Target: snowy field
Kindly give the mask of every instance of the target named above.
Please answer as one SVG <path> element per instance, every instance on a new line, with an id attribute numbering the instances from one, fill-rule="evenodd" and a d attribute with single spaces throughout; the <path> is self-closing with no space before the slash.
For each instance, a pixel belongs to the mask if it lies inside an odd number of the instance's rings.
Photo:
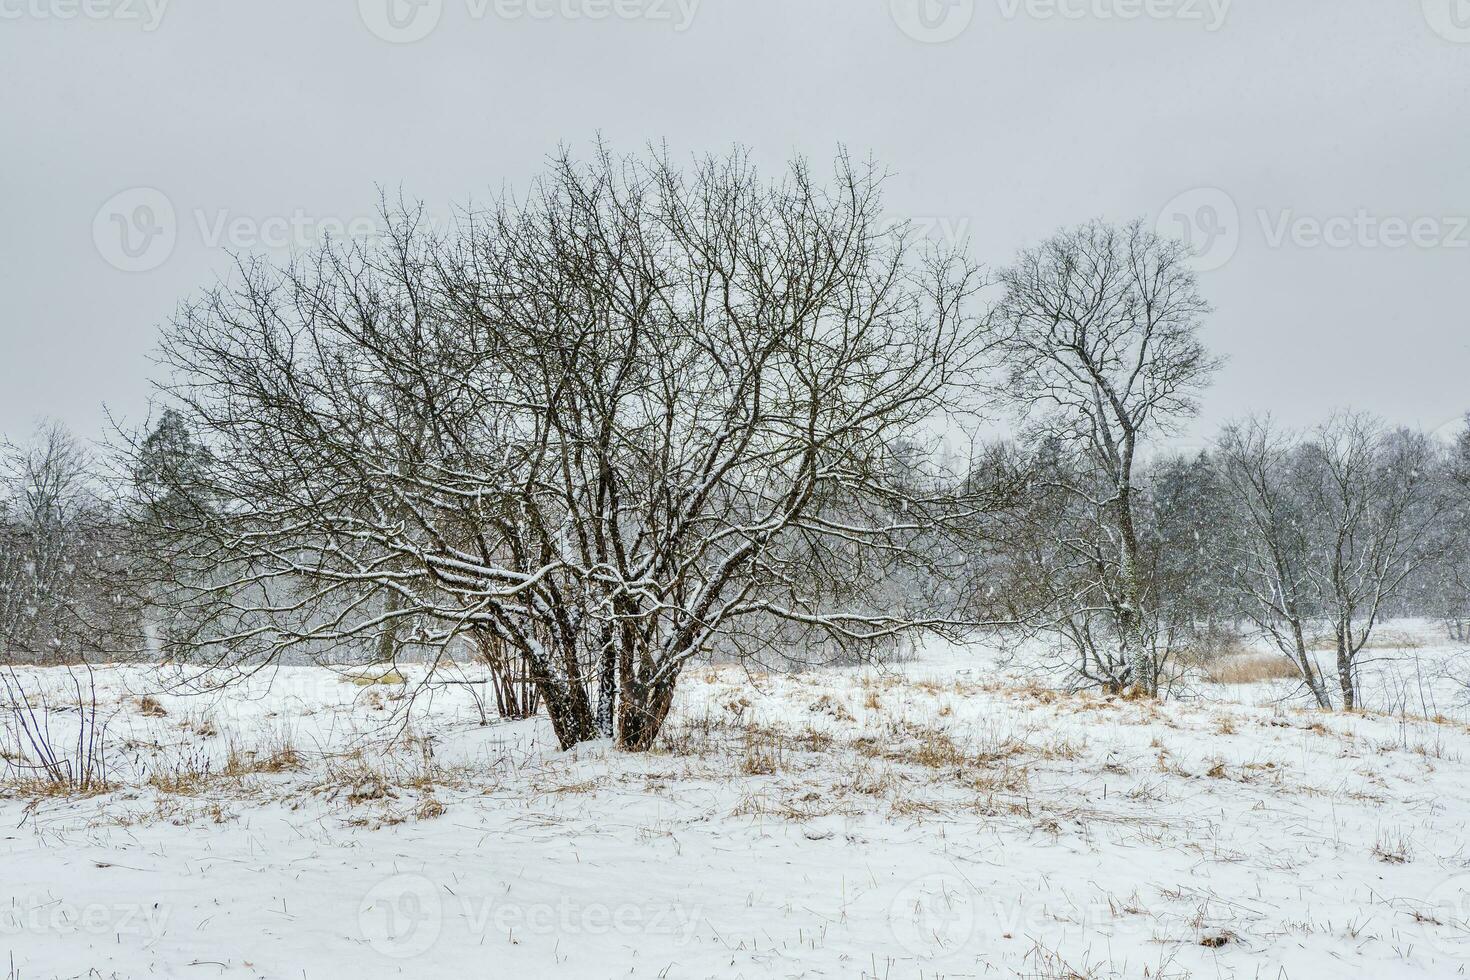
<path id="1" fill-rule="evenodd" d="M 218 694 L 163 693 L 157 671 L 113 668 L 96 673 L 110 744 L 111 792 L 80 798 L 36 794 L 12 782 L 0 802 L 0 973 L 22 980 L 56 977 L 482 977 L 1227 978 L 1452 977 L 1470 973 L 1470 735 L 1455 679 L 1456 652 L 1424 640 L 1386 656 L 1375 699 L 1398 713 L 1323 714 L 1283 699 L 1289 683 L 1200 684 L 1189 699 L 1159 704 L 1056 691 L 1019 667 L 997 672 L 981 649 L 938 648 L 901 667 L 753 676 L 731 667 L 692 670 L 657 752 L 631 757 L 597 745 L 559 754 L 543 721 L 482 724 L 473 686 L 427 687 L 411 668 L 404 683 L 359 684 L 323 668 L 280 668 Z M 65 670 L 19 670 L 29 689 L 66 699 Z"/>

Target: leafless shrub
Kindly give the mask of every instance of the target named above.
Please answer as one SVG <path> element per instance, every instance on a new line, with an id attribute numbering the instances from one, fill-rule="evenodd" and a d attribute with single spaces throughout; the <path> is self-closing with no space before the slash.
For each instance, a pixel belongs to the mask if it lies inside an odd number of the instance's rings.
<path id="1" fill-rule="evenodd" d="M 56 704 L 45 692 L 31 693 L 13 667 L 0 668 L 0 682 L 3 686 L 12 725 L 15 749 L 0 754 L 6 766 L 22 781 L 39 782 L 58 792 L 89 793 L 106 791 L 108 786 L 107 721 L 98 702 L 95 678 L 89 667 L 84 670 L 66 669 L 73 696 L 67 704 Z M 52 726 L 63 719 L 69 732 L 59 736 Z"/>
<path id="2" fill-rule="evenodd" d="M 602 149 L 587 165 L 563 155 L 526 197 L 503 199 L 443 236 L 429 235 L 415 209 L 389 213 L 382 244 L 327 248 L 285 269 L 246 264 L 237 280 L 190 303 L 166 333 L 162 357 L 176 381 L 165 392 L 200 443 L 190 466 L 156 467 L 153 500 L 174 500 L 156 529 L 170 574 L 168 594 L 191 627 L 173 644 L 179 655 L 228 662 L 377 642 L 380 663 L 407 642 L 438 658 L 467 637 L 490 644 L 505 669 L 507 713 L 544 706 L 563 747 L 604 736 L 633 751 L 652 747 L 685 667 L 710 653 L 864 648 L 959 623 L 938 590 L 899 587 L 908 577 L 941 575 L 958 551 L 929 545 L 974 532 L 997 492 L 945 467 L 925 427 L 971 412 L 990 332 L 969 309 L 980 279 L 957 255 L 940 255 L 883 218 L 878 169 L 839 158 L 829 185 L 799 161 L 777 182 L 762 180 L 742 154 L 680 170 L 663 157 L 616 159 Z"/>

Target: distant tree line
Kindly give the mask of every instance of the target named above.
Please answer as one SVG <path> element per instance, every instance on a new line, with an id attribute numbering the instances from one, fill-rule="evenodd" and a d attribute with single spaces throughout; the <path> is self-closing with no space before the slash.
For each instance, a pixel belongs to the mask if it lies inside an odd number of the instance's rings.
<path id="1" fill-rule="evenodd" d="M 1161 694 L 1183 679 L 1185 669 L 1241 637 L 1265 642 L 1291 662 L 1309 696 L 1320 706 L 1352 708 L 1360 703 L 1359 668 L 1374 632 L 1390 616 L 1430 617 L 1443 623 L 1449 642 L 1470 643 L 1470 439 L 1446 447 L 1421 432 L 1392 428 L 1360 414 L 1340 414 L 1310 432 L 1288 432 L 1262 417 L 1228 425 L 1211 447 L 1190 455 L 1157 454 L 1139 468 L 1130 484 L 1137 592 L 1126 592 L 1128 580 L 1113 483 L 1082 459 L 1061 452 L 1054 441 L 1008 446 L 1015 467 L 1031 476 L 1031 490 L 1014 510 L 1002 516 L 982 558 L 996 590 L 987 600 L 1037 632 L 1051 637 L 1065 668 L 1079 680 L 1117 693 L 1133 688 Z M 1142 658 L 1130 661 L 1120 640 L 1127 595 L 1137 595 Z"/>
<path id="2" fill-rule="evenodd" d="M 158 417 L 94 455 L 54 425 L 0 459 L 0 650 L 13 662 L 136 656 L 237 667 L 294 655 L 391 663 L 409 648 L 431 659 L 475 654 L 495 671 L 504 710 L 545 710 L 563 746 L 603 737 L 635 751 L 652 745 L 686 667 L 703 657 L 878 656 L 925 632 L 1042 636 L 1075 683 L 1158 696 L 1176 689 L 1186 664 L 1241 630 L 1270 643 L 1299 670 L 1304 693 L 1324 708 L 1358 705 L 1361 654 L 1386 616 L 1437 616 L 1457 641 L 1470 643 L 1470 432 L 1454 447 L 1350 413 L 1298 434 L 1257 418 L 1228 426 L 1208 449 L 1182 457 L 1157 448 L 1193 415 L 1219 364 L 1199 339 L 1208 311 L 1183 247 L 1142 227 L 1093 223 L 1057 234 L 991 277 L 883 215 L 880 170 L 840 156 L 825 179 L 800 162 L 768 181 L 739 153 L 680 169 L 661 156 L 619 158 L 600 148 L 589 162 L 560 155 L 525 198 L 504 197 L 437 233 L 412 206 L 384 211 L 388 233 L 376 243 L 329 244 L 282 267 L 245 260 L 233 279 L 190 300 L 162 333 Z M 1014 437 L 996 444 L 976 436 L 997 415 L 1015 420 Z"/>

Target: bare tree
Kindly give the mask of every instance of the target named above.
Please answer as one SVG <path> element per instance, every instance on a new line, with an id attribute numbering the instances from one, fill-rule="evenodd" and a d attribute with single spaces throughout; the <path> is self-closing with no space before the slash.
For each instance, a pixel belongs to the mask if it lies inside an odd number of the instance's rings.
<path id="1" fill-rule="evenodd" d="M 1274 432 L 1268 422 L 1256 420 L 1227 428 L 1219 443 L 1222 468 L 1237 511 L 1229 531 L 1235 584 L 1245 615 L 1294 662 L 1319 706 L 1353 708 L 1361 702 L 1357 670 L 1374 630 L 1419 574 L 1441 558 L 1444 536 L 1439 533 L 1449 509 L 1439 481 L 1440 451 L 1426 435 L 1401 430 L 1388 432 L 1366 415 L 1339 414 L 1303 440 Z M 1329 691 L 1326 675 L 1309 651 L 1319 626 L 1333 642 L 1336 697 Z"/>
<path id="2" fill-rule="evenodd" d="M 1316 536 L 1309 573 L 1331 627 L 1342 706 L 1350 710 L 1359 703 L 1357 676 L 1361 654 L 1379 622 L 1416 573 L 1437 559 L 1433 533 L 1446 511 L 1443 498 L 1436 492 L 1435 471 L 1439 463 L 1438 451 L 1427 435 L 1403 430 L 1385 432 L 1379 423 L 1363 415 L 1338 415 L 1320 428 L 1304 446 L 1297 471 L 1307 518 Z"/>
<path id="3" fill-rule="evenodd" d="M 131 646 L 136 633 L 135 608 L 116 587 L 125 571 L 121 526 L 114 509 L 100 496 L 87 452 L 59 423 L 44 422 L 29 442 L 0 452 L 0 653 L 12 661 L 20 656 L 38 662 L 74 662 L 93 652 L 116 653 Z"/>
<path id="4" fill-rule="evenodd" d="M 848 644 L 873 643 L 954 619 L 900 603 L 881 588 L 893 566 L 924 562 L 910 546 L 915 535 L 974 517 L 989 501 L 929 463 L 917 478 L 896 463 L 897 448 L 932 442 L 938 418 L 966 409 L 985 348 L 985 327 L 967 312 L 977 276 L 955 257 L 919 253 L 907 231 L 882 220 L 877 171 L 840 158 L 826 187 L 799 162 L 778 182 L 762 181 L 742 155 L 703 162 L 687 174 L 661 158 L 618 159 L 601 150 L 587 166 L 562 155 L 524 200 L 503 199 L 441 239 L 426 234 L 415 211 L 392 213 L 381 245 L 326 249 L 283 270 L 249 264 L 236 282 L 191 304 L 166 333 L 167 393 L 197 427 L 208 449 L 208 497 L 220 503 L 177 539 L 170 563 L 211 625 L 191 639 L 193 649 L 258 660 L 309 644 L 352 643 L 404 626 L 412 643 L 443 651 L 463 636 L 525 662 L 562 746 L 605 736 L 634 751 L 653 744 L 684 666 L 718 642 L 750 651 L 772 639 L 744 626 L 765 617 Z"/>
<path id="5" fill-rule="evenodd" d="M 1218 367 L 1196 335 L 1209 308 L 1199 293 L 1183 246 L 1154 235 L 1137 222 L 1121 229 L 1096 222 L 1062 233 L 1022 255 L 1001 277 L 1005 292 L 996 311 L 1010 398 L 1029 422 L 1032 443 L 1050 442 L 1079 460 L 1070 474 L 1054 476 L 1053 485 L 1093 517 L 1093 532 L 1082 542 L 1071 531 L 1064 547 L 1081 552 L 1091 570 L 1074 588 L 1074 608 L 1052 614 L 1050 624 L 1067 633 L 1063 616 L 1088 614 L 1094 641 L 1116 647 L 1102 659 L 1124 665 L 1109 681 L 1156 693 L 1159 680 L 1157 618 L 1145 607 L 1149 599 L 1137 520 L 1137 464 L 1144 441 L 1196 412 L 1197 396 Z"/>
<path id="6" fill-rule="evenodd" d="M 1470 415 L 1466 415 L 1462 431 L 1449 451 L 1449 458 L 1442 475 L 1447 514 L 1440 528 L 1442 560 L 1432 571 L 1432 579 L 1429 588 L 1435 613 L 1444 620 L 1450 639 L 1458 643 L 1470 643 Z"/>
<path id="7" fill-rule="evenodd" d="M 1332 708 L 1332 700 L 1323 675 L 1310 651 L 1311 620 L 1322 613 L 1310 571 L 1313 555 L 1312 532 L 1301 494 L 1293 478 L 1295 444 L 1289 437 L 1274 433 L 1268 420 L 1257 419 L 1227 427 L 1217 443 L 1220 473 L 1232 504 L 1231 518 L 1218 529 L 1227 543 L 1220 554 L 1227 564 L 1238 607 L 1255 628 L 1292 661 L 1320 708 Z"/>

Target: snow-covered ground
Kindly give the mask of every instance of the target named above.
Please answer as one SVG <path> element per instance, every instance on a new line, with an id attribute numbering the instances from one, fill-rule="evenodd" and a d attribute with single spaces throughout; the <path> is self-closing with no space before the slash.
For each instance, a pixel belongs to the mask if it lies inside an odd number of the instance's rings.
<path id="1" fill-rule="evenodd" d="M 11 787 L 0 803 L 0 973 L 22 977 L 513 977 L 1233 978 L 1450 977 L 1470 972 L 1470 737 L 1463 718 L 1324 714 L 1279 701 L 1290 685 L 1207 686 L 1196 699 L 1160 704 L 1054 691 L 1021 672 L 994 672 L 983 649 L 940 648 L 903 667 L 752 676 L 734 667 L 694 669 L 658 752 L 632 757 L 597 745 L 559 754 L 543 721 L 483 725 L 469 686 L 424 687 L 411 669 L 406 684 L 358 686 L 323 668 L 281 668 L 215 695 L 160 694 L 158 671 L 117 667 L 97 672 L 117 790 L 90 798 L 34 797 Z M 21 671 L 29 689 L 64 696 L 64 671 Z"/>

